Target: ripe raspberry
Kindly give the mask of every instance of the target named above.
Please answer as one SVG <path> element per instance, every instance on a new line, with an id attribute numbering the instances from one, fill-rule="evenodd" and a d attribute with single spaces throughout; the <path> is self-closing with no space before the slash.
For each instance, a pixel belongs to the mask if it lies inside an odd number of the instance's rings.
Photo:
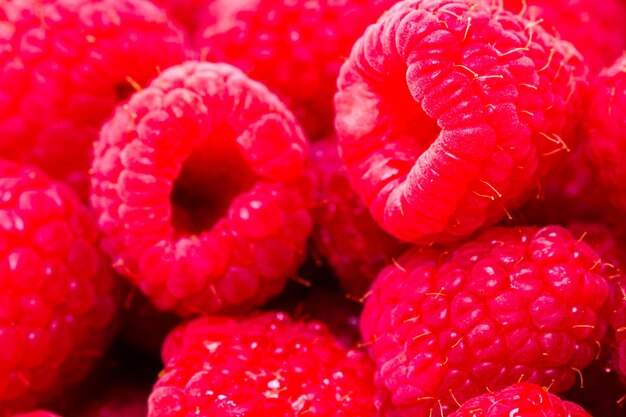
<path id="1" fill-rule="evenodd" d="M 27 410 L 61 393 L 87 373 L 96 358 L 102 355 L 112 335 L 112 323 L 119 305 L 120 287 L 108 268 L 107 262 L 97 251 L 98 230 L 90 212 L 81 205 L 78 196 L 65 185 L 52 181 L 38 170 L 20 166 L 12 162 L 0 160 L 0 295 L 0 413 Z"/>
<path id="2" fill-rule="evenodd" d="M 39 411 L 35 411 L 26 413 L 18 414 L 14 414 L 13 417 L 61 417 L 56 414 L 51 412 L 42 410 L 37 410 Z"/>
<path id="3" fill-rule="evenodd" d="M 112 257 L 118 271 L 132 280 L 161 310 L 173 310 L 182 315 L 198 313 L 237 310 L 259 304 L 279 292 L 302 260 L 311 226 L 306 156 L 308 145 L 301 128 L 279 100 L 263 86 L 245 76 L 240 70 L 225 64 L 189 62 L 167 70 L 142 91 L 132 96 L 128 104 L 118 107 L 113 118 L 104 125 L 96 147 L 93 167 L 91 203 L 99 215 L 99 224 L 105 235 L 102 246 Z"/>
<path id="4" fill-rule="evenodd" d="M 623 156 L 626 151 L 626 54 L 623 54 L 612 66 L 601 71 L 593 87 L 586 122 L 586 129 L 589 137 L 588 147 L 591 160 L 598 173 L 599 181 L 607 188 L 610 200 L 621 213 L 626 213 L 626 168 L 623 163 Z"/>
<path id="5" fill-rule="evenodd" d="M 526 416 L 557 417 L 592 417 L 583 408 L 572 402 L 564 401 L 537 385 L 526 383 L 518 383 L 493 393 L 491 392 L 472 399 L 464 403 L 456 412 L 452 413 L 449 417 L 483 417 Z"/>
<path id="6" fill-rule="evenodd" d="M 626 33 L 624 29 L 626 25 L 626 3 L 621 0 L 604 0 L 600 2 L 595 0 L 504 0 L 503 4 L 505 8 L 513 12 L 524 13 L 530 20 L 535 21 L 543 20 L 543 25 L 548 31 L 557 32 L 561 38 L 570 42 L 580 51 L 589 65 L 595 72 L 599 71 L 602 67 L 611 65 L 626 47 Z"/>
<path id="7" fill-rule="evenodd" d="M 353 44 L 369 24 L 374 22 L 382 12 L 399 0 L 214 0 L 198 32 L 197 46 L 201 49 L 201 55 L 208 60 L 228 62 L 240 68 L 254 79 L 261 81 L 278 94 L 302 123 L 310 137 L 314 139 L 327 135 L 332 131 L 333 112 L 332 97 L 336 89 L 336 80 L 341 65 Z"/>
<path id="8" fill-rule="evenodd" d="M 566 229 L 552 226 L 544 228 L 494 228 L 486 231 L 473 240 L 442 252 L 433 248 L 415 248 L 405 253 L 396 263 L 384 269 L 374 283 L 371 296 L 367 299 L 361 319 L 361 333 L 378 367 L 377 382 L 380 389 L 380 409 L 396 408 L 399 415 L 417 417 L 427 416 L 441 407 L 445 415 L 454 410 L 459 403 L 490 390 L 498 390 L 521 380 L 551 387 L 554 392 L 563 392 L 574 383 L 578 371 L 592 362 L 606 333 L 607 325 L 606 307 L 609 291 L 608 277 L 597 254 L 584 241 L 576 240 Z"/>
<path id="9" fill-rule="evenodd" d="M 145 0 L 23 0 L 1 2 L 0 17 L 0 155 L 8 159 L 35 164 L 54 177 L 70 184 L 83 196 L 87 195 L 88 177 L 87 173 L 91 157 L 91 149 L 101 123 L 109 116 L 116 103 L 157 74 L 160 69 L 181 62 L 186 58 L 182 33 L 169 23 L 164 12 Z"/>
<path id="10" fill-rule="evenodd" d="M 572 143 L 576 117 L 580 109 L 581 94 L 586 70 L 576 50 L 568 43 L 557 40 L 538 25 L 486 2 L 473 3 L 453 0 L 405 0 L 395 6 L 374 25 L 370 26 L 354 47 L 340 74 L 335 102 L 337 110 L 336 125 L 343 158 L 353 184 L 379 224 L 388 232 L 403 240 L 427 243 L 461 238 L 502 218 L 508 209 L 523 203 L 531 190 Z"/>
<path id="11" fill-rule="evenodd" d="M 317 196 L 318 206 L 314 213 L 315 224 L 313 236 L 317 251 L 325 258 L 346 291 L 355 296 L 360 297 L 365 293 L 380 270 L 402 251 L 403 246 L 398 240 L 384 232 L 372 218 L 367 208 L 353 190 L 337 153 L 337 144 L 334 137 L 314 143 L 312 147 L 313 166 L 317 184 Z"/>
<path id="12" fill-rule="evenodd" d="M 343 349 L 321 323 L 312 322 L 308 323 L 291 321 L 284 313 L 269 312 L 255 317 L 240 320 L 222 317 L 204 317 L 180 327 L 170 334 L 163 347 L 164 370 L 148 401 L 148 417 L 179 417 L 192 415 L 215 416 L 275 416 L 296 417 L 347 416 L 364 417 L 373 415 L 373 369 L 366 356 L 357 351 Z"/>

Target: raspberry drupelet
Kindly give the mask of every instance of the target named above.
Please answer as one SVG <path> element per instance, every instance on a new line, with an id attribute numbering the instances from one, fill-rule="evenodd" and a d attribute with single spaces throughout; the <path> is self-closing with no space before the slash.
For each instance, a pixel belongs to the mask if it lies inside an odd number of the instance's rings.
<path id="1" fill-rule="evenodd" d="M 599 255 L 583 240 L 575 238 L 565 229 L 555 226 L 541 228 L 495 228 L 486 230 L 475 239 L 444 250 L 433 248 L 414 248 L 400 257 L 397 262 L 383 270 L 375 282 L 361 317 L 361 332 L 370 355 L 377 363 L 378 407 L 389 416 L 427 417 L 441 409 L 444 416 L 455 410 L 461 403 L 490 390 L 498 390 L 520 381 L 547 386 L 554 392 L 562 392 L 573 385 L 580 370 L 591 364 L 602 349 L 609 324 L 608 301 L 613 270 L 605 270 Z"/>
<path id="2" fill-rule="evenodd" d="M 582 93 L 587 71 L 580 55 L 571 45 L 548 34 L 539 24 L 504 10 L 489 1 L 470 2 L 459 0 L 405 0 L 394 6 L 356 42 L 349 58 L 342 67 L 335 96 L 336 114 L 335 122 L 343 159 L 355 189 L 383 229 L 402 240 L 427 243 L 457 240 L 499 220 L 512 208 L 522 204 L 553 165 L 574 145 L 577 116 L 582 112 Z"/>
<path id="3" fill-rule="evenodd" d="M 83 206 L 75 192 L 65 185 L 51 180 L 38 170 L 2 160 L 0 166 L 0 417 L 6 417 L 6 412 L 32 410 L 35 406 L 49 400 L 63 392 L 86 375 L 94 361 L 103 355 L 114 332 L 115 319 L 122 296 L 120 282 L 112 274 L 107 261 L 97 249 L 99 235 L 94 218 L 87 208 Z"/>
<path id="4" fill-rule="evenodd" d="M 214 0 L 200 25 L 196 42 L 202 57 L 212 61 L 228 62 L 240 68 L 252 77 L 264 83 L 282 99 L 304 126 L 310 138 L 314 140 L 332 133 L 333 114 L 332 98 L 336 88 L 336 81 L 340 66 L 348 55 L 353 44 L 369 24 L 374 23 L 381 14 L 398 0 Z"/>
<path id="5" fill-rule="evenodd" d="M 165 367 L 149 398 L 148 417 L 185 417 L 191 415 L 222 417 L 244 416 L 249 417 L 275 416 L 279 417 L 368 417 L 374 415 L 373 396 L 373 366 L 364 353 L 342 347 L 321 323 L 292 321 L 285 313 L 269 312 L 248 318 L 206 317 L 197 319 L 174 330 L 167 338 L 162 351 Z"/>
<path id="6" fill-rule="evenodd" d="M 313 234 L 316 249 L 326 260 L 344 289 L 351 295 L 357 297 L 364 295 L 379 271 L 404 249 L 405 245 L 382 230 L 372 218 L 370 212 L 351 187 L 347 174 L 343 168 L 337 150 L 336 138 L 332 137 L 314 143 L 311 148 L 312 157 L 317 189 L 316 198 L 317 202 L 314 217 L 315 222 Z"/>
<path id="7" fill-rule="evenodd" d="M 98 214 L 99 226 L 104 233 L 103 248 L 112 258 L 117 270 L 137 284 L 159 309 L 175 311 L 181 315 L 239 310 L 259 304 L 279 292 L 304 258 L 307 239 L 311 229 L 311 187 L 307 163 L 308 145 L 301 127 L 274 94 L 230 65 L 190 62 L 166 70 L 145 89 L 133 95 L 128 103 L 118 107 L 113 117 L 102 127 L 93 165 L 91 202 Z"/>
<path id="8" fill-rule="evenodd" d="M 92 146 L 102 122 L 110 115 L 116 104 L 157 75 L 160 70 L 185 60 L 187 52 L 184 46 L 182 32 L 171 24 L 163 11 L 147 0 L 22 0 L 1 2 L 0 13 L 0 121 L 0 157 L 36 165 L 55 178 L 65 181 L 86 197 L 88 186 L 88 170 L 91 160 Z"/>
<path id="9" fill-rule="evenodd" d="M 572 402 L 562 400 L 536 384 L 519 383 L 495 392 L 487 393 L 467 401 L 455 412 L 449 417 L 500 417 L 511 416 L 572 417 L 592 417 L 583 408 Z"/>

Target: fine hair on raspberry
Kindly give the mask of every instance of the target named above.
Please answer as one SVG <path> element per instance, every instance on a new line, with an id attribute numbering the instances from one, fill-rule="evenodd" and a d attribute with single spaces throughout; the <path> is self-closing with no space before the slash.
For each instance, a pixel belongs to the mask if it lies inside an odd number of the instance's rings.
<path id="1" fill-rule="evenodd" d="M 174 311 L 182 315 L 240 310 L 257 305 L 280 292 L 305 255 L 305 244 L 311 229 L 310 192 L 307 163 L 308 144 L 301 128 L 287 109 L 268 89 L 230 65 L 190 61 L 167 69 L 145 89 L 133 95 L 127 103 L 118 107 L 114 115 L 102 128 L 93 163 L 91 203 L 98 214 L 99 225 L 104 233 L 103 248 L 112 258 L 117 271 L 131 279 L 160 309 Z"/>

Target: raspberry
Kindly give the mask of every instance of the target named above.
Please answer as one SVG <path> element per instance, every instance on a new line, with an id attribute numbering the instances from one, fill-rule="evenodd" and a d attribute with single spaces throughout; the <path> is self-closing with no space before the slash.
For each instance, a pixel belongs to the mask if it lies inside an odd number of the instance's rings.
<path id="1" fill-rule="evenodd" d="M 626 4 L 621 0 L 604 0 L 600 2 L 593 0 L 504 0 L 504 7 L 513 12 L 524 13 L 531 20 L 535 21 L 544 20 L 544 25 L 549 31 L 558 32 L 558 36 L 572 43 L 582 54 L 595 73 L 605 66 L 611 65 L 626 47 L 626 35 L 623 30 L 626 25 Z"/>
<path id="2" fill-rule="evenodd" d="M 169 23 L 164 12 L 145 0 L 21 0 L 17 1 L 3 1 L 0 13 L 0 155 L 5 158 L 36 165 L 54 177 L 70 184 L 83 196 L 87 196 L 88 176 L 92 145 L 101 123 L 108 117 L 118 101 L 156 75 L 160 69 L 184 61 L 186 53 L 181 32 Z"/>
<path id="3" fill-rule="evenodd" d="M 80 204 L 79 197 L 69 187 L 53 181 L 36 169 L 20 166 L 12 162 L 0 160 L 0 315 L 0 416 L 5 417 L 7 412 L 27 410 L 61 393 L 85 375 L 97 357 L 102 355 L 112 335 L 112 323 L 118 309 L 121 289 L 108 268 L 108 263 L 97 251 L 98 230 L 91 213 Z"/>
<path id="4" fill-rule="evenodd" d="M 309 185 L 306 163 L 308 145 L 301 128 L 279 100 L 263 86 L 245 76 L 240 70 L 225 64 L 189 62 L 167 70 L 142 91 L 134 94 L 128 103 L 117 108 L 113 117 L 103 127 L 96 147 L 93 167 L 91 203 L 99 215 L 99 225 L 104 232 L 103 247 L 112 257 L 117 270 L 137 284 L 159 309 L 175 311 L 181 315 L 238 310 L 259 304 L 279 292 L 302 260 L 311 226 Z"/>
<path id="5" fill-rule="evenodd" d="M 589 138 L 588 143 L 589 155 L 594 167 L 598 173 L 599 181 L 607 188 L 610 201 L 622 213 L 626 213 L 626 168 L 624 167 L 622 155 L 626 152 L 626 54 L 624 54 L 610 67 L 600 72 L 592 91 L 589 108 L 586 120 L 586 128 Z"/>
<path id="6" fill-rule="evenodd" d="M 572 145 L 576 117 L 580 111 L 586 68 L 576 50 L 568 43 L 557 40 L 537 24 L 485 2 L 472 3 L 452 0 L 406 0 L 393 7 L 357 41 L 339 76 L 336 97 L 336 126 L 343 160 L 356 190 L 384 230 L 403 240 L 428 243 L 458 239 L 501 219 L 508 210 L 524 202 L 532 188 Z"/>
<path id="7" fill-rule="evenodd" d="M 328 138 L 312 144 L 313 165 L 317 182 L 317 200 L 320 206 L 314 211 L 315 224 L 313 236 L 317 251 L 325 258 L 335 273 L 344 289 L 353 295 L 359 297 L 363 295 L 382 267 L 391 262 L 392 258 L 401 253 L 403 246 L 398 240 L 384 232 L 372 218 L 367 208 L 353 190 L 339 158 L 335 138 Z"/>
<path id="8" fill-rule="evenodd" d="M 48 411 L 41 410 L 37 410 L 32 412 L 12 415 L 14 416 L 12 417 L 61 417 L 56 414 Z"/>
<path id="9" fill-rule="evenodd" d="M 585 410 L 575 403 L 564 401 L 537 385 L 526 383 L 518 383 L 494 393 L 488 393 L 472 399 L 464 403 L 456 412 L 452 413 L 449 417 L 498 417 L 522 415 L 548 417 L 592 417 Z"/>
<path id="10" fill-rule="evenodd" d="M 572 386 L 579 370 L 591 364 L 606 333 L 608 322 L 606 308 L 609 291 L 608 276 L 598 255 L 584 241 L 575 239 L 565 228 L 551 226 L 543 228 L 496 228 L 485 231 L 475 239 L 443 251 L 432 248 L 416 248 L 407 252 L 394 264 L 384 269 L 374 283 L 371 296 L 367 299 L 361 319 L 361 332 L 370 354 L 377 364 L 377 384 L 380 389 L 379 408 L 397 409 L 398 415 L 417 417 L 428 416 L 441 408 L 445 416 L 459 404 L 488 390 L 497 390 L 519 381 L 549 386 L 553 392 L 561 392 Z"/>
<path id="11" fill-rule="evenodd" d="M 374 22 L 382 12 L 398 0 L 214 0 L 199 29 L 197 43 L 203 57 L 212 61 L 224 61 L 237 66 L 253 78 L 262 82 L 278 94 L 303 124 L 310 137 L 314 139 L 327 135 L 332 131 L 333 112 L 332 101 L 339 69 L 353 44 L 369 24 Z"/>
<path id="12" fill-rule="evenodd" d="M 373 415 L 373 369 L 366 356 L 356 350 L 345 350 L 319 322 L 293 322 L 284 313 L 271 312 L 241 320 L 222 317 L 203 317 L 180 327 L 170 334 L 163 347 L 164 370 L 148 401 L 148 417 L 175 417 L 193 415 L 216 416 L 288 416 L 292 417 L 351 416 L 363 417 Z"/>

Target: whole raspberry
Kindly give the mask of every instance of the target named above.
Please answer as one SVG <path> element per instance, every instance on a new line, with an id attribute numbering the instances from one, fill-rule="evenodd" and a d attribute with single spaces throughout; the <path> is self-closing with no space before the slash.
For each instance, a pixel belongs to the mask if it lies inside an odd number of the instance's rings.
<path id="1" fill-rule="evenodd" d="M 483 417 L 526 416 L 557 417 L 592 417 L 583 408 L 572 402 L 562 400 L 538 385 L 526 383 L 519 383 L 495 392 L 491 392 L 472 399 L 464 403 L 456 412 L 452 413 L 449 417 Z"/>
<path id="2" fill-rule="evenodd" d="M 0 416 L 4 417 L 6 412 L 27 410 L 65 391 L 68 387 L 86 375 L 95 359 L 102 356 L 112 335 L 112 324 L 119 305 L 120 287 L 108 268 L 108 261 L 97 252 L 98 231 L 93 216 L 81 203 L 75 192 L 63 184 L 52 181 L 38 170 L 20 166 L 12 162 L 0 161 L 0 291 Z"/>
<path id="3" fill-rule="evenodd" d="M 623 162 L 623 156 L 626 151 L 626 52 L 610 67 L 601 71 L 592 88 L 590 103 L 586 121 L 586 128 L 589 138 L 588 143 L 589 155 L 600 181 L 608 191 L 609 199 L 621 213 L 626 213 L 626 168 Z"/>
<path id="4" fill-rule="evenodd" d="M 574 383 L 579 370 L 592 363 L 605 336 L 608 324 L 607 301 L 609 294 L 608 276 L 598 255 L 584 241 L 575 239 L 566 229 L 552 226 L 544 228 L 496 228 L 487 230 L 472 241 L 441 251 L 434 248 L 416 248 L 407 252 L 394 264 L 383 270 L 373 285 L 371 296 L 367 299 L 361 319 L 361 332 L 370 354 L 377 364 L 377 384 L 380 389 L 379 408 L 397 410 L 400 416 L 427 417 L 441 408 L 444 415 L 454 411 L 458 404 L 489 390 L 498 390 L 521 380 L 551 387 L 553 392 L 563 392 Z"/>
<path id="5" fill-rule="evenodd" d="M 386 9 L 399 0 L 214 0 L 200 25 L 196 42 L 203 58 L 213 61 L 230 63 L 240 68 L 254 79 L 261 81 L 278 94 L 302 123 L 310 137 L 314 139 L 327 135 L 332 131 L 333 112 L 332 97 L 336 89 L 336 80 L 341 65 L 353 44 L 369 24 L 374 22 Z"/>
<path id="6" fill-rule="evenodd" d="M 259 304 L 278 293 L 302 260 L 311 226 L 309 181 L 306 164 L 308 145 L 301 128 L 281 102 L 262 85 L 248 78 L 239 70 L 226 64 L 188 62 L 166 70 L 145 89 L 133 95 L 128 103 L 118 107 L 112 119 L 103 126 L 96 148 L 93 166 L 91 203 L 99 215 L 99 226 L 104 232 L 103 247 L 111 256 L 118 271 L 132 280 L 161 310 L 174 310 L 183 316 L 196 313 L 237 310 Z"/>
<path id="7" fill-rule="evenodd" d="M 504 0 L 503 5 L 508 10 L 525 14 L 532 21 L 542 20 L 545 28 L 552 32 L 558 32 L 559 37 L 570 42 L 580 51 L 591 68 L 595 71 L 599 71 L 602 67 L 611 65 L 626 47 L 626 33 L 624 29 L 626 25 L 626 3 L 622 0 Z"/>
<path id="8" fill-rule="evenodd" d="M 86 197 L 92 144 L 102 123 L 111 113 L 117 102 L 158 74 L 161 69 L 183 61 L 186 53 L 181 32 L 170 24 L 164 12 L 146 0 L 19 0 L 21 1 L 0 1 L 0 157 L 35 164 L 54 177 L 65 181 Z"/>
<path id="9" fill-rule="evenodd" d="M 148 401 L 148 417 L 179 417 L 197 415 L 220 417 L 233 416 L 319 417 L 342 416 L 366 417 L 373 415 L 373 368 L 366 356 L 360 352 L 343 348 L 319 322 L 293 322 L 283 313 L 270 312 L 254 317 L 237 320 L 232 318 L 203 317 L 178 328 L 168 336 L 163 348 L 165 368 Z"/>
<path id="10" fill-rule="evenodd" d="M 380 270 L 402 251 L 403 245 L 395 238 L 384 232 L 372 218 L 367 208 L 352 188 L 337 152 L 337 144 L 334 137 L 313 143 L 311 151 L 317 187 L 316 199 L 318 203 L 314 215 L 315 224 L 313 234 L 316 249 L 326 260 L 335 273 L 343 288 L 354 296 L 360 297 L 365 293 Z"/>
<path id="11" fill-rule="evenodd" d="M 335 121 L 343 159 L 356 190 L 381 226 L 388 232 L 403 240 L 425 243 L 458 239 L 501 219 L 510 208 L 521 205 L 547 171 L 572 144 L 586 70 L 577 52 L 569 43 L 560 41 L 547 33 L 540 25 L 503 10 L 487 1 L 474 3 L 458 0 L 405 0 L 392 8 L 359 39 L 341 70 L 335 102 L 337 114 Z"/>

